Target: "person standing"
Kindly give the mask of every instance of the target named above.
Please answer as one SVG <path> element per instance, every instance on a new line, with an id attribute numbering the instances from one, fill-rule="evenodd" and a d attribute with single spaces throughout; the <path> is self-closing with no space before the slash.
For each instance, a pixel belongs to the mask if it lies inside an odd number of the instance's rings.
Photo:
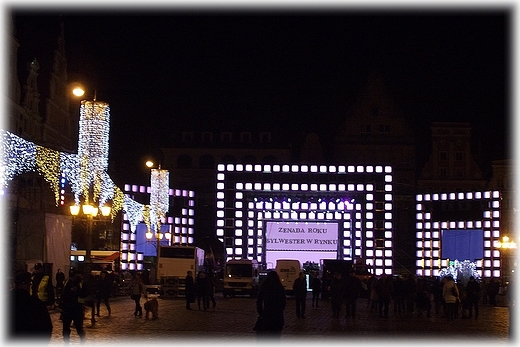
<path id="1" fill-rule="evenodd" d="M 472 275 L 467 284 L 466 289 L 468 305 L 469 313 L 469 318 L 472 318 L 473 314 L 473 309 L 475 314 L 474 313 L 475 318 L 478 318 L 479 312 L 478 303 L 480 296 L 481 289 L 480 285 Z"/>
<path id="2" fill-rule="evenodd" d="M 8 319 L 10 326 L 10 335 L 16 339 L 26 339 L 32 342 L 43 342 L 48 343 L 52 337 L 53 325 L 48 309 L 42 301 L 29 294 L 29 289 L 31 282 L 31 274 L 26 271 L 17 271 L 14 277 L 14 288 L 11 292 L 11 300 L 13 304 L 13 315 L 12 319 Z"/>
<path id="3" fill-rule="evenodd" d="M 330 284 L 328 290 L 330 294 L 330 298 L 332 309 L 333 314 L 333 318 L 339 318 L 344 297 L 345 289 L 345 282 L 340 272 L 335 272 Z"/>
<path id="4" fill-rule="evenodd" d="M 48 308 L 53 308 L 55 299 L 54 290 L 51 280 L 49 275 L 45 274 L 44 271 L 43 264 L 37 263 L 34 267 L 33 271 L 33 275 L 31 281 L 30 294 L 35 297 L 39 298 Z"/>
<path id="5" fill-rule="evenodd" d="M 256 333 L 259 338 L 280 338 L 284 325 L 284 310 L 286 306 L 286 296 L 284 288 L 277 272 L 272 270 L 267 273 L 265 281 L 260 286 L 256 302 L 256 308 L 259 318 L 260 323 L 256 330 Z"/>
<path id="6" fill-rule="evenodd" d="M 375 284 L 379 303 L 378 309 L 379 313 L 379 317 L 389 318 L 389 309 L 393 287 L 392 278 L 383 273 Z"/>
<path id="7" fill-rule="evenodd" d="M 100 276 L 97 280 L 96 285 L 96 306 L 97 312 L 96 314 L 99 318 L 100 314 L 100 310 L 101 302 L 103 302 L 107 309 L 109 318 L 111 315 L 111 308 L 109 300 L 111 292 L 112 281 L 111 281 L 107 271 L 103 270 L 100 274 Z"/>
<path id="8" fill-rule="evenodd" d="M 216 307 L 216 302 L 214 294 L 215 292 L 215 279 L 213 275 L 213 272 L 210 268 L 209 272 L 208 270 L 206 275 L 207 289 L 207 297 L 206 308 L 210 309 L 209 308 L 209 304 L 211 301 L 212 305 L 212 309 Z"/>
<path id="9" fill-rule="evenodd" d="M 360 279 L 355 276 L 355 270 L 350 270 L 349 275 L 346 279 L 345 284 L 345 296 L 346 314 L 346 318 L 352 317 L 354 320 L 356 317 L 356 311 L 357 301 L 361 293 L 362 289 L 362 283 Z"/>
<path id="10" fill-rule="evenodd" d="M 202 309 L 207 310 L 208 303 L 207 286 L 207 279 L 206 275 L 203 271 L 199 271 L 195 283 L 196 292 L 198 309 L 201 310 L 201 302 L 202 304 Z"/>
<path id="11" fill-rule="evenodd" d="M 443 297 L 446 304 L 446 310 L 447 320 L 450 321 L 454 319 L 456 315 L 456 313 L 459 297 L 459 291 L 457 285 L 456 285 L 452 276 L 448 275 L 444 284 L 443 289 Z"/>
<path id="12" fill-rule="evenodd" d="M 69 279 L 65 282 L 62 298 L 62 322 L 63 324 L 62 333 L 65 344 L 69 344 L 71 331 L 71 323 L 73 322 L 77 333 L 82 343 L 84 343 L 86 334 L 85 333 L 83 321 L 84 319 L 84 299 L 88 294 L 83 287 L 83 277 L 80 271 L 72 270 L 69 274 Z"/>
<path id="13" fill-rule="evenodd" d="M 141 317 L 142 315 L 142 307 L 140 304 L 140 300 L 143 295 L 145 296 L 147 295 L 146 290 L 146 288 L 143 281 L 142 276 L 140 273 L 136 273 L 133 278 L 132 280 L 131 287 L 131 298 L 134 300 L 135 304 L 134 316 L 137 317 Z"/>
<path id="14" fill-rule="evenodd" d="M 313 277 L 311 281 L 312 297 L 312 306 L 315 307 L 313 306 L 319 307 L 318 303 L 319 301 L 319 296 L 321 292 L 322 286 L 321 280 L 319 278 L 317 273 L 313 273 Z"/>
<path id="15" fill-rule="evenodd" d="M 56 275 L 55 274 L 56 286 L 56 297 L 58 304 L 59 305 L 61 298 L 61 297 L 63 290 L 65 279 L 65 273 L 60 270 L 62 269 L 58 269 Z"/>
<path id="16" fill-rule="evenodd" d="M 185 279 L 185 289 L 186 307 L 187 311 L 192 309 L 190 305 L 194 301 L 195 297 L 195 287 L 194 283 L 193 272 L 189 270 L 188 269 Z"/>
<path id="17" fill-rule="evenodd" d="M 304 272 L 300 272 L 298 278 L 294 280 L 293 287 L 293 293 L 295 298 L 296 310 L 296 314 L 297 318 L 305 318 L 306 303 L 307 291 L 307 284 L 306 277 Z"/>

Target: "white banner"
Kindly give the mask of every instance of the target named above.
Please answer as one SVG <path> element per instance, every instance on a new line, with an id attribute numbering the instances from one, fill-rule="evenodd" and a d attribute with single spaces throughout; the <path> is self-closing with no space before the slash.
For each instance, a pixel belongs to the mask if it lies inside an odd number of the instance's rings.
<path id="1" fill-rule="evenodd" d="M 266 222 L 266 250 L 269 251 L 325 251 L 332 251 L 336 252 L 338 247 L 338 223 L 300 222 Z"/>

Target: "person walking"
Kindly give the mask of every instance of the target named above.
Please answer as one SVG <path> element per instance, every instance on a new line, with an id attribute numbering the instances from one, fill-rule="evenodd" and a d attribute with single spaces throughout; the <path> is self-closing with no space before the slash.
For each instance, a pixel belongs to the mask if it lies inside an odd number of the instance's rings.
<path id="1" fill-rule="evenodd" d="M 345 282 L 340 272 L 335 272 L 328 289 L 330 296 L 331 305 L 333 314 L 333 318 L 339 318 L 344 297 L 345 289 Z"/>
<path id="2" fill-rule="evenodd" d="M 265 281 L 260 286 L 256 302 L 256 309 L 259 316 L 256 327 L 256 333 L 259 338 L 267 338 L 276 339 L 280 338 L 284 325 L 284 310 L 286 306 L 286 296 L 284 288 L 277 272 L 272 270 L 267 273 Z"/>
<path id="3" fill-rule="evenodd" d="M 307 284 L 306 277 L 304 272 L 300 272 L 298 278 L 294 280 L 293 287 L 293 293 L 295 298 L 296 314 L 297 318 L 305 318 L 306 303 L 307 291 Z"/>
<path id="4" fill-rule="evenodd" d="M 446 304 L 446 312 L 447 320 L 449 321 L 453 320 L 456 316 L 456 312 L 459 299 L 459 291 L 457 286 L 452 276 L 448 275 L 444 284 L 443 289 L 443 297 Z"/>
<path id="5" fill-rule="evenodd" d="M 344 300 L 345 298 L 346 312 L 346 318 L 352 317 L 354 320 L 356 317 L 356 311 L 357 301 L 361 293 L 362 289 L 362 283 L 360 279 L 355 276 L 355 270 L 350 270 L 348 276 L 345 281 L 345 295 Z"/>
<path id="6" fill-rule="evenodd" d="M 26 271 L 17 271 L 14 277 L 14 287 L 11 291 L 11 300 L 13 307 L 11 316 L 8 320 L 10 329 L 10 335 L 17 340 L 21 339 L 25 339 L 29 342 L 48 343 L 52 337 L 53 325 L 49 312 L 45 304 L 40 300 L 29 294 L 29 289 L 31 282 L 31 274 Z"/>
<path id="7" fill-rule="evenodd" d="M 207 310 L 208 303 L 207 305 L 208 298 L 207 293 L 207 279 L 206 275 L 203 271 L 199 271 L 199 272 L 195 281 L 195 286 L 196 290 L 197 300 L 198 309 L 201 310 L 201 302 L 202 304 L 202 309 Z"/>
<path id="8" fill-rule="evenodd" d="M 469 314 L 469 318 L 473 318 L 473 313 L 474 311 L 474 316 L 477 320 L 479 313 L 479 309 L 478 304 L 480 297 L 481 288 L 479 283 L 475 279 L 472 275 L 470 277 L 466 287 L 467 298 L 468 304 Z"/>
<path id="9" fill-rule="evenodd" d="M 143 281 L 142 276 L 140 273 L 136 273 L 133 278 L 132 280 L 131 287 L 131 298 L 134 300 L 135 304 L 134 316 L 137 317 L 142 317 L 142 307 L 140 304 L 140 300 L 142 296 L 146 296 L 147 295 L 146 290 L 146 288 Z"/>
<path id="10" fill-rule="evenodd" d="M 187 311 L 192 309 L 190 305 L 192 303 L 195 301 L 195 286 L 194 282 L 193 273 L 192 271 L 188 270 L 185 279 L 185 291 L 186 307 Z"/>
<path id="11" fill-rule="evenodd" d="M 107 271 L 103 270 L 100 274 L 100 276 L 97 280 L 96 285 L 96 315 L 100 318 L 100 310 L 101 302 L 103 302 L 107 309 L 109 318 L 111 315 L 111 308 L 109 300 L 111 295 L 112 282 L 109 276 Z"/>
<path id="12" fill-rule="evenodd" d="M 315 271 L 312 276 L 313 276 L 310 285 L 312 292 L 312 307 L 319 307 L 319 297 L 321 292 L 322 286 L 321 280 L 319 279 L 318 275 Z"/>
<path id="13" fill-rule="evenodd" d="M 62 333 L 65 344 L 69 344 L 71 331 L 71 323 L 73 323 L 81 342 L 84 343 L 86 335 L 83 322 L 84 320 L 84 299 L 88 294 L 83 287 L 83 277 L 80 271 L 76 270 L 72 270 L 69 275 L 69 279 L 65 283 L 62 296 L 62 322 L 63 324 Z"/>
<path id="14" fill-rule="evenodd" d="M 90 318 L 92 326 L 95 326 L 96 321 L 95 318 L 96 296 L 96 282 L 97 280 L 93 273 L 85 274 L 83 282 L 83 287 L 87 295 L 84 300 L 84 304 L 85 310 L 90 312 Z"/>

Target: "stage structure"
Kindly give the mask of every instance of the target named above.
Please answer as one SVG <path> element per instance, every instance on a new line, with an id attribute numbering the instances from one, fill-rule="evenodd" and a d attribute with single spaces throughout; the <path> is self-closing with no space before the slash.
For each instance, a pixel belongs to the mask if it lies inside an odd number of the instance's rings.
<path id="1" fill-rule="evenodd" d="M 236 164 L 219 164 L 217 168 L 216 225 L 216 237 L 224 243 L 226 260 L 237 258 L 256 260 L 268 266 L 280 258 L 296 258 L 302 261 L 320 259 L 360 259 L 370 266 L 376 275 L 393 273 L 393 217 L 392 168 L 388 166 L 347 166 Z"/>
<path id="2" fill-rule="evenodd" d="M 441 269 L 449 267 L 455 260 L 462 262 L 468 260 L 474 263 L 477 273 L 482 277 L 493 277 L 497 278 L 501 276 L 500 252 L 496 245 L 500 240 L 500 203 L 501 197 L 499 191 L 486 191 L 482 192 L 461 192 L 422 194 L 416 196 L 416 276 L 439 276 Z"/>

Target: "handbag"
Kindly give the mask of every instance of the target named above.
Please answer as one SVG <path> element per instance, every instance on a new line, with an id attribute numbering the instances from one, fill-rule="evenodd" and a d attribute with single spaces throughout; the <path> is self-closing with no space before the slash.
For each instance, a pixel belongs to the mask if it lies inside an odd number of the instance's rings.
<path id="1" fill-rule="evenodd" d="M 253 328 L 253 331 L 263 331 L 264 326 L 263 324 L 263 320 L 262 316 L 258 316 L 258 317 L 255 324 Z"/>

